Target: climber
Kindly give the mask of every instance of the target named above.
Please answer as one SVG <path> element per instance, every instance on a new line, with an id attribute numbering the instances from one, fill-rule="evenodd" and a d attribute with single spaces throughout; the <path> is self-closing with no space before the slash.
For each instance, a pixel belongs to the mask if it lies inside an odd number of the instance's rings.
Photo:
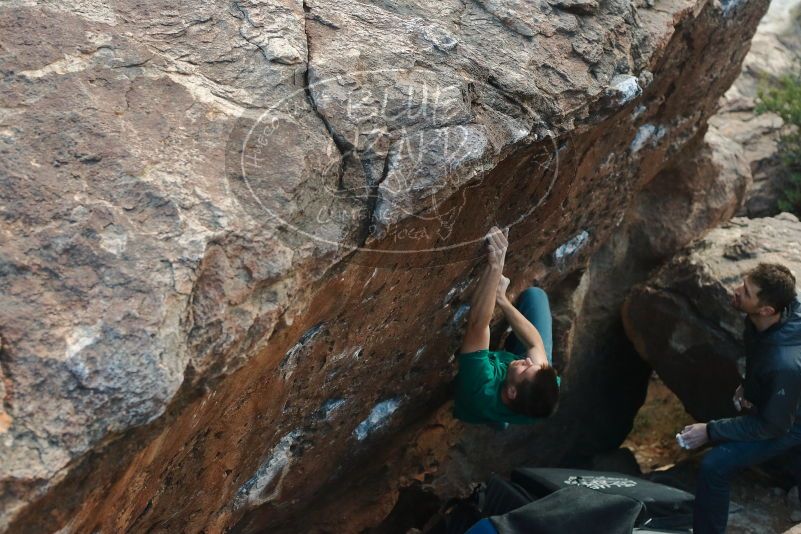
<path id="1" fill-rule="evenodd" d="M 728 518 L 730 478 L 740 469 L 766 461 L 801 444 L 801 299 L 796 292 L 796 280 L 788 268 L 778 264 L 761 263 L 745 274 L 732 299 L 732 306 L 746 314 L 743 334 L 746 354 L 746 377 L 734 393 L 733 401 L 736 409 L 746 413 L 736 417 L 688 425 L 680 435 L 687 449 L 694 449 L 709 443 L 715 445 L 703 458 L 698 476 L 694 515 L 694 534 L 725 533 Z M 800 448 L 792 452 L 797 457 Z"/>
<path id="2" fill-rule="evenodd" d="M 515 306 L 508 299 L 506 293 L 510 280 L 502 275 L 508 243 L 508 229 L 504 232 L 494 226 L 485 238 L 487 246 L 487 263 L 473 295 L 465 335 L 459 352 L 454 411 L 454 416 L 468 423 L 487 423 L 495 425 L 532 423 L 553 413 L 558 401 L 560 380 L 552 366 L 552 338 L 550 309 L 546 293 L 540 288 L 528 288 L 520 295 Z M 505 350 L 489 351 L 490 323 L 496 303 L 500 307 L 513 332 L 507 338 Z"/>

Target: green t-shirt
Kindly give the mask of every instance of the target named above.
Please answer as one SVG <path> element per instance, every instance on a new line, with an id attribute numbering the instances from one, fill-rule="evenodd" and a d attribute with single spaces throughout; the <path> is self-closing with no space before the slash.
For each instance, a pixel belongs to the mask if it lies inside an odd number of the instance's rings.
<path id="1" fill-rule="evenodd" d="M 505 422 L 515 424 L 534 424 L 538 419 L 525 416 L 514 411 L 502 402 L 501 389 L 506 378 L 509 363 L 521 357 L 505 351 L 490 351 L 485 349 L 458 355 L 458 372 L 456 378 L 456 389 L 454 405 L 454 416 L 462 421 L 473 423 Z"/>

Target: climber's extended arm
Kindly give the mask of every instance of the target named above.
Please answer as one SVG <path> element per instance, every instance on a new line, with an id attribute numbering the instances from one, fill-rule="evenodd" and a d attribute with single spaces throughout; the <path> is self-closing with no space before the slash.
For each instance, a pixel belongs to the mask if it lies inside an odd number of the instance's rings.
<path id="1" fill-rule="evenodd" d="M 490 333 L 489 326 L 494 309 L 497 289 L 500 278 L 501 279 L 508 243 L 506 235 L 498 227 L 493 227 L 487 235 L 488 262 L 473 294 L 466 330 L 460 353 L 468 353 L 489 348 Z"/>
<path id="2" fill-rule="evenodd" d="M 511 327 L 515 335 L 527 349 L 526 357 L 532 358 L 535 362 L 548 363 L 547 357 L 543 340 L 537 328 L 511 303 L 506 294 L 506 290 L 509 284 L 509 279 L 503 276 L 498 287 L 496 299 L 498 305 L 502 310 L 507 321 Z"/>

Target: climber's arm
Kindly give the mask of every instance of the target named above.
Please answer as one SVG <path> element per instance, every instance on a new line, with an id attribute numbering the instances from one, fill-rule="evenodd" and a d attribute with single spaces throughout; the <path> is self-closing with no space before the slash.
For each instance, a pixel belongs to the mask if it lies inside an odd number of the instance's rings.
<path id="1" fill-rule="evenodd" d="M 490 334 L 490 321 L 494 307 L 494 290 L 492 284 L 497 282 L 501 275 L 500 269 L 487 265 L 472 298 L 470 312 L 460 353 L 468 353 L 489 348 Z"/>
<path id="2" fill-rule="evenodd" d="M 499 287 L 497 297 L 497 303 L 503 312 L 506 319 L 515 335 L 527 349 L 526 356 L 533 359 L 536 362 L 548 363 L 547 355 L 542 337 L 537 329 L 511 302 L 506 295 L 505 290 L 508 285 L 508 279 L 504 279 Z"/>
<path id="3" fill-rule="evenodd" d="M 488 261 L 477 287 L 473 294 L 465 334 L 461 348 L 459 353 L 468 353 L 489 348 L 490 334 L 489 327 L 495 305 L 495 297 L 498 284 L 502 274 L 508 242 L 505 235 L 497 227 L 493 227 L 487 236 Z"/>

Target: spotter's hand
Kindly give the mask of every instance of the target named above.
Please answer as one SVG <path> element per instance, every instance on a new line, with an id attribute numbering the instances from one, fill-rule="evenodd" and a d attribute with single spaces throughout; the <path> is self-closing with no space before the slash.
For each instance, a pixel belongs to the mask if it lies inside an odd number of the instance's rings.
<path id="1" fill-rule="evenodd" d="M 708 443 L 707 424 L 705 423 L 698 423 L 692 425 L 686 426 L 683 430 L 681 434 L 687 449 L 696 449 Z"/>

